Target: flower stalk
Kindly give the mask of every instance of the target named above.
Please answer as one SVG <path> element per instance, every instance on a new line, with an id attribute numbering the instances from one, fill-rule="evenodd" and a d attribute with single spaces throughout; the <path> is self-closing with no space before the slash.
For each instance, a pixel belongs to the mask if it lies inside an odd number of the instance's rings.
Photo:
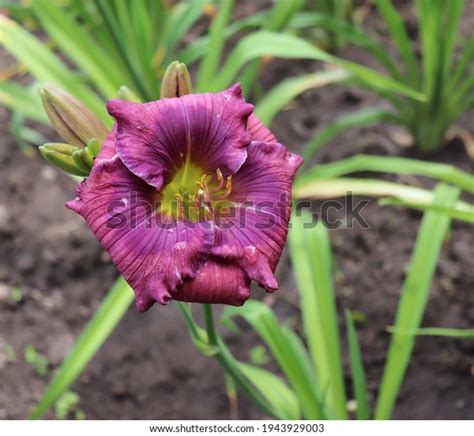
<path id="1" fill-rule="evenodd" d="M 203 304 L 203 308 L 204 320 L 209 343 L 209 345 L 217 349 L 217 352 L 214 356 L 229 376 L 239 385 L 243 392 L 269 416 L 275 419 L 282 419 L 278 414 L 256 390 L 240 371 L 236 364 L 236 360 L 219 336 L 214 326 L 212 306 L 209 304 Z"/>

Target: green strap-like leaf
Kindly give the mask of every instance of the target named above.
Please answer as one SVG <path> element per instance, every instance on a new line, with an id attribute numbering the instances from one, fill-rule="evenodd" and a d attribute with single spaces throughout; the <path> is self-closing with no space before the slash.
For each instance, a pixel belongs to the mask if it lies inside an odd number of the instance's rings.
<path id="1" fill-rule="evenodd" d="M 48 47 L 32 34 L 27 31 L 15 22 L 0 14 L 0 42 L 14 57 L 27 66 L 28 70 L 35 78 L 38 82 L 48 84 L 53 84 L 64 89 L 79 99 L 103 120 L 107 125 L 111 126 L 111 119 L 108 115 L 105 108 L 104 101 L 97 96 L 91 89 L 87 87 L 79 76 L 70 70 L 63 64 L 59 58 L 54 55 Z"/>
<path id="2" fill-rule="evenodd" d="M 42 27 L 67 56 L 73 60 L 76 64 L 91 80 L 100 91 L 105 99 L 115 97 L 118 88 L 129 81 L 127 76 L 124 72 L 120 70 L 120 66 L 116 65 L 108 55 L 83 29 L 73 18 L 60 7 L 48 0 L 33 0 L 31 5 L 36 16 L 40 21 Z"/>
<path id="3" fill-rule="evenodd" d="M 370 419 L 370 414 L 368 396 L 365 374 L 359 342 L 353 320 L 350 311 L 346 310 L 345 315 L 346 326 L 349 349 L 349 353 L 351 365 L 351 372 L 355 398 L 357 406 L 356 413 L 357 419 L 364 420 Z"/>
<path id="4" fill-rule="evenodd" d="M 188 65 L 202 57 L 208 52 L 211 40 L 210 35 L 206 34 L 192 41 L 181 51 L 177 54 L 176 59 L 178 59 L 182 62 Z M 238 32 L 248 29 L 261 27 L 265 20 L 268 14 L 266 11 L 263 11 L 237 21 L 234 21 L 224 28 L 221 36 L 223 39 L 227 39 Z"/>
<path id="5" fill-rule="evenodd" d="M 213 91 L 219 90 L 228 86 L 243 66 L 252 60 L 267 55 L 290 59 L 308 59 L 325 61 L 343 67 L 365 82 L 370 83 L 372 87 L 406 95 L 416 100 L 425 101 L 424 95 L 411 88 L 369 68 L 333 56 L 321 50 L 302 39 L 292 35 L 265 31 L 256 31 L 241 39 L 229 57 L 212 86 Z"/>
<path id="6" fill-rule="evenodd" d="M 463 47 L 462 53 L 456 66 L 453 71 L 451 78 L 448 85 L 449 93 L 458 87 L 459 83 L 462 79 L 465 74 L 468 70 L 469 65 L 474 59 L 474 34 L 469 37 Z"/>
<path id="7" fill-rule="evenodd" d="M 402 18 L 398 11 L 395 8 L 390 0 L 376 0 L 377 8 L 387 24 L 393 41 L 394 42 L 407 69 L 408 82 L 413 86 L 417 86 L 419 81 L 419 76 L 418 63 L 410 40 Z"/>
<path id="8" fill-rule="evenodd" d="M 443 15 L 446 15 L 446 21 L 443 25 L 443 36 L 442 40 L 443 54 L 443 76 L 444 80 L 450 80 L 448 75 L 452 69 L 453 57 L 457 41 L 460 18 L 464 8 L 465 0 L 455 0 L 448 3 L 444 2 L 444 8 Z"/>
<path id="9" fill-rule="evenodd" d="M 221 54 L 224 46 L 225 40 L 223 37 L 224 30 L 232 14 L 234 6 L 234 0 L 221 0 L 219 3 L 219 10 L 217 16 L 214 18 L 210 28 L 209 35 L 210 40 L 208 49 L 201 62 L 199 67 L 197 84 L 196 89 L 201 91 L 207 89 L 214 77 L 221 58 Z"/>
<path id="10" fill-rule="evenodd" d="M 0 103 L 11 109 L 11 110 L 18 111 L 31 119 L 46 124 L 50 123 L 42 106 L 38 91 L 36 86 L 32 87 L 26 87 L 18 84 L 12 81 L 0 81 Z"/>
<path id="11" fill-rule="evenodd" d="M 474 195 L 474 176 L 451 165 L 442 163 L 430 162 L 408 158 L 387 156 L 376 156 L 360 154 L 349 158 L 326 164 L 319 165 L 310 170 L 298 177 L 297 182 L 297 186 L 303 184 L 307 181 L 313 181 L 317 179 L 329 179 L 357 172 L 378 172 L 411 175 L 429 177 L 437 180 L 455 185 Z"/>
<path id="12" fill-rule="evenodd" d="M 128 14 L 121 9 L 126 7 L 125 2 L 116 2 L 112 3 L 107 0 L 92 0 L 102 19 L 107 32 L 114 44 L 117 52 L 119 53 L 121 58 L 125 63 L 132 78 L 134 83 L 135 89 L 143 100 L 148 100 L 152 98 L 151 91 L 144 82 L 142 72 L 138 61 L 134 52 L 133 40 L 130 40 L 130 26 L 127 25 L 127 20 Z M 121 14 L 126 15 L 125 23 L 121 22 Z M 112 6 L 116 6 L 115 10 Z"/>
<path id="13" fill-rule="evenodd" d="M 256 331 L 268 346 L 279 366 L 287 378 L 300 403 L 301 410 L 306 419 L 319 419 L 325 416 L 325 411 L 322 405 L 322 394 L 311 364 L 301 341 L 289 327 L 282 327 L 271 309 L 265 304 L 251 299 L 243 306 L 238 308 L 230 307 L 226 308 L 222 317 L 222 322 L 228 326 L 232 326 L 231 318 L 238 315 L 244 318 Z"/>
<path id="14" fill-rule="evenodd" d="M 341 82 L 351 77 L 351 74 L 341 68 L 336 70 L 324 71 L 283 80 L 268 92 L 263 99 L 259 101 L 255 108 L 255 113 L 265 125 L 270 125 L 275 115 L 284 108 L 299 95 L 308 90 L 329 84 Z"/>
<path id="15" fill-rule="evenodd" d="M 370 35 L 361 30 L 353 24 L 333 17 L 326 14 L 317 13 L 313 14 L 312 27 L 321 28 L 327 30 L 332 34 L 335 34 L 343 40 L 350 42 L 366 49 L 390 74 L 393 78 L 400 81 L 403 77 L 397 64 L 383 45 Z M 297 24 L 304 18 L 297 15 L 293 21 Z M 305 14 L 307 18 L 311 14 Z"/>
<path id="16" fill-rule="evenodd" d="M 442 206 L 433 203 L 434 197 L 432 191 L 406 185 L 389 182 L 378 179 L 344 178 L 338 178 L 334 179 L 323 179 L 307 180 L 303 183 L 299 183 L 294 187 L 293 194 L 296 199 L 305 199 L 309 198 L 322 200 L 327 199 L 332 199 L 349 195 L 356 195 L 380 198 L 379 203 L 382 205 L 401 205 L 418 210 L 432 210 L 456 219 L 472 223 L 474 215 L 474 206 L 462 201 L 457 201 L 451 206 Z"/>
<path id="17" fill-rule="evenodd" d="M 375 419 L 390 419 L 405 373 L 410 361 L 415 341 L 415 337 L 398 333 L 398 329 L 403 330 L 414 330 L 418 329 L 422 321 L 429 295 L 430 289 L 438 259 L 450 225 L 450 218 L 431 211 L 425 213 L 421 224 L 404 284 L 394 326 L 395 332 L 392 336 L 376 406 Z M 458 188 L 440 184 L 435 190 L 435 204 L 446 207 L 451 207 L 456 201 L 460 192 Z"/>
<path id="18" fill-rule="evenodd" d="M 259 28 L 262 29 L 274 32 L 278 32 L 283 30 L 291 19 L 303 6 L 304 2 L 300 0 L 286 1 L 288 0 L 276 0 L 273 6 L 269 11 L 264 20 Z M 246 96 L 247 99 L 256 85 L 256 79 L 261 68 L 261 59 L 257 59 L 247 65 L 239 77 L 239 80 L 242 86 L 245 98 Z"/>
<path id="19" fill-rule="evenodd" d="M 442 59 L 443 53 L 442 44 L 439 40 L 438 36 L 442 29 L 441 25 L 443 4 L 443 0 L 415 0 L 418 14 L 418 19 L 422 51 L 423 79 L 422 81 L 424 94 L 426 95 L 429 102 L 439 103 L 437 99 L 441 90 L 439 81 L 442 76 Z"/>
<path id="20" fill-rule="evenodd" d="M 379 201 L 380 206 L 400 206 L 422 211 L 433 211 L 460 221 L 466 222 L 470 224 L 474 224 L 474 206 L 468 204 L 463 202 L 459 201 L 454 205 L 450 207 L 442 206 L 431 203 L 417 203 L 395 198 L 384 198 Z"/>
<path id="21" fill-rule="evenodd" d="M 366 108 L 340 117 L 322 129 L 304 146 L 303 155 L 305 162 L 305 166 L 309 164 L 310 159 L 314 156 L 317 151 L 331 140 L 348 129 L 368 126 L 380 122 L 393 122 L 397 123 L 400 121 L 394 113 L 385 109 L 377 108 Z"/>
<path id="22" fill-rule="evenodd" d="M 277 410 L 282 419 L 293 420 L 301 419 L 301 408 L 295 393 L 278 377 L 272 373 L 264 369 L 260 368 L 244 363 L 239 363 L 238 368 L 243 374 L 259 391 L 267 400 L 275 410 Z"/>
<path id="23" fill-rule="evenodd" d="M 409 330 L 397 329 L 393 327 L 390 327 L 386 329 L 391 333 L 395 332 L 402 335 L 421 336 L 433 336 L 446 337 L 460 339 L 474 339 L 474 329 L 457 329 L 453 328 L 433 327 L 429 327 L 421 328 L 413 330 Z"/>
<path id="24" fill-rule="evenodd" d="M 347 415 L 340 343 L 331 266 L 332 257 L 328 232 L 322 223 L 314 223 L 309 212 L 294 213 L 292 219 L 292 225 L 289 235 L 289 245 L 293 268 L 300 296 L 300 305 L 302 312 L 305 334 L 311 356 L 318 375 L 319 383 L 325 393 L 326 400 L 329 408 L 333 411 L 337 419 L 345 419 Z"/>
<path id="25" fill-rule="evenodd" d="M 166 64 L 176 59 L 171 59 L 176 48 L 179 42 L 196 21 L 204 14 L 204 7 L 208 0 L 188 0 L 190 1 L 178 3 L 176 6 L 174 6 L 166 22 L 161 43 L 161 49 L 166 51 L 167 55 L 165 64 Z"/>

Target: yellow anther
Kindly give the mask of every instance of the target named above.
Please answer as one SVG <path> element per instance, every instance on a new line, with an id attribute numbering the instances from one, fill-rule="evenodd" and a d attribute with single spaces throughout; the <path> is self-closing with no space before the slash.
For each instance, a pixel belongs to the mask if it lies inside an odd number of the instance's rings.
<path id="1" fill-rule="evenodd" d="M 227 178 L 226 185 L 226 189 L 225 187 L 226 192 L 230 193 L 230 192 L 232 188 L 232 175 L 229 175 Z"/>
<path id="2" fill-rule="evenodd" d="M 224 178 L 221 170 L 219 167 L 216 171 L 217 178 L 219 182 L 219 186 L 222 187 L 224 183 Z"/>

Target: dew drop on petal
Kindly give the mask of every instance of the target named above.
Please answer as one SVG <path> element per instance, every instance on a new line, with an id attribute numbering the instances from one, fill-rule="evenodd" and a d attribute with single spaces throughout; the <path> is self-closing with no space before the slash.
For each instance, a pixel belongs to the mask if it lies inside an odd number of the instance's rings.
<path id="1" fill-rule="evenodd" d="M 174 246 L 174 249 L 177 250 L 183 250 L 187 248 L 187 243 L 183 241 L 179 241 L 181 242 L 177 242 Z"/>
<path id="2" fill-rule="evenodd" d="M 248 246 L 244 248 L 246 249 L 245 250 L 251 254 L 251 255 L 255 254 L 256 250 L 256 247 L 254 246 Z"/>

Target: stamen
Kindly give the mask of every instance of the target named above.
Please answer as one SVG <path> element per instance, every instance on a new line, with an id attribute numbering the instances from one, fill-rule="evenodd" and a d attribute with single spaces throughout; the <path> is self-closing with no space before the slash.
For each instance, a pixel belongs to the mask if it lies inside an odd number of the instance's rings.
<path id="1" fill-rule="evenodd" d="M 229 193 L 230 194 L 232 187 L 232 175 L 228 176 L 227 178 L 225 191 Z"/>
<path id="2" fill-rule="evenodd" d="M 208 187 L 206 179 L 207 178 L 207 174 L 203 174 L 201 178 L 200 182 L 202 186 L 204 191 L 208 192 Z"/>
<path id="3" fill-rule="evenodd" d="M 219 168 L 215 170 L 215 175 L 210 175 L 198 170 L 191 164 L 186 163 L 178 172 L 179 176 L 178 181 L 170 183 L 165 190 L 172 191 L 164 194 L 165 210 L 176 219 L 181 220 L 188 219 L 192 221 L 214 219 L 214 201 L 224 200 L 229 196 L 232 190 L 232 175 L 225 177 Z M 192 170 L 192 178 L 188 179 L 188 174 L 184 180 L 183 176 L 188 170 Z M 187 162 L 189 154 L 185 156 Z"/>
<path id="4" fill-rule="evenodd" d="M 221 194 L 216 196 L 212 196 L 212 200 L 222 200 L 228 197 L 230 194 L 232 190 L 232 175 L 229 175 L 227 178 L 225 185 L 225 189 Z"/>
<path id="5" fill-rule="evenodd" d="M 216 171 L 216 173 L 219 184 L 213 191 L 214 192 L 218 192 L 222 190 L 224 188 L 225 180 L 222 173 L 220 169 L 218 168 Z"/>
<path id="6" fill-rule="evenodd" d="M 209 192 L 209 190 L 207 182 L 207 174 L 203 174 L 201 177 L 200 181 L 196 182 L 196 185 L 198 189 L 204 191 L 207 195 Z"/>
<path id="7" fill-rule="evenodd" d="M 184 211 L 184 209 L 183 198 L 181 194 L 175 194 L 175 197 L 177 201 L 178 213 L 178 219 L 183 219 L 185 214 Z"/>
<path id="8" fill-rule="evenodd" d="M 213 212 L 211 202 L 209 198 L 209 196 L 207 192 L 201 189 L 200 188 L 196 194 L 195 193 L 194 199 L 197 204 L 199 210 L 203 210 L 205 215 L 205 218 L 210 219 L 214 218 L 213 217 Z"/>

